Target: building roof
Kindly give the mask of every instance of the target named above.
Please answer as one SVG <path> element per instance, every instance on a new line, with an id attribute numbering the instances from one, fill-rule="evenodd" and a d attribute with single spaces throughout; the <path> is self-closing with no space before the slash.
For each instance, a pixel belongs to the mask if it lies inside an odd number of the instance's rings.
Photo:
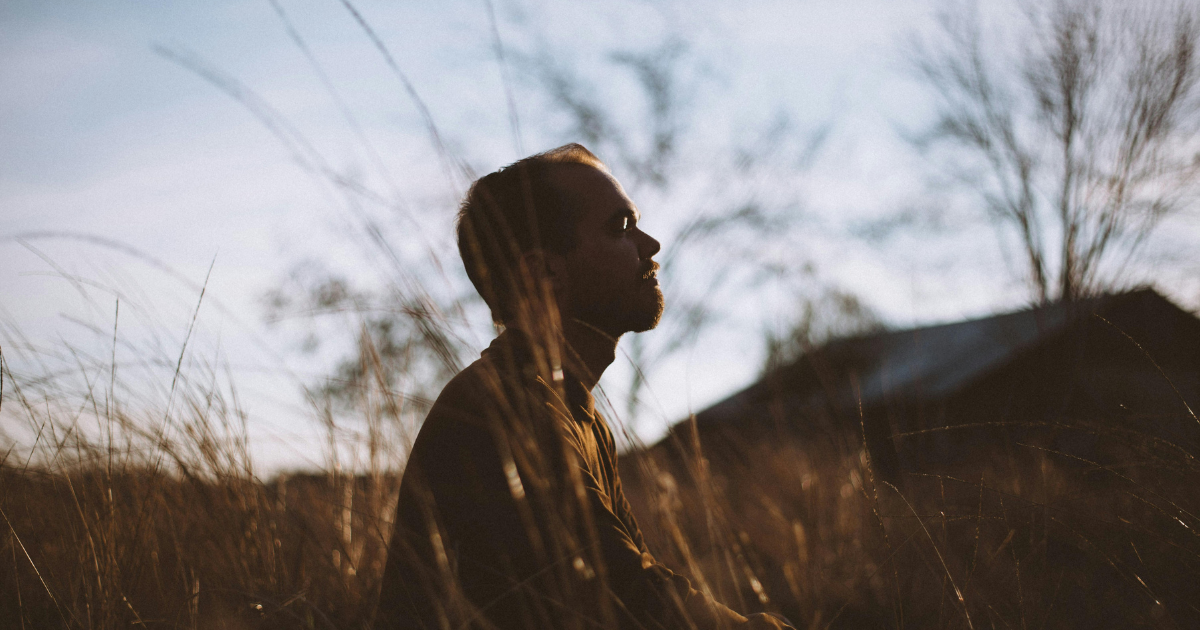
<path id="1" fill-rule="evenodd" d="M 1116 311 L 1136 310 L 1144 319 L 1147 313 L 1181 313 L 1179 308 L 1151 289 L 1142 289 L 1070 303 L 1057 303 L 966 321 L 835 340 L 809 352 L 792 363 L 776 369 L 749 387 L 696 414 L 698 426 L 713 425 L 745 417 L 780 399 L 790 408 L 829 404 L 851 409 L 858 404 L 868 408 L 883 403 L 886 397 L 902 391 L 909 399 L 940 399 L 989 374 L 1079 322 L 1096 316 L 1107 317 Z"/>

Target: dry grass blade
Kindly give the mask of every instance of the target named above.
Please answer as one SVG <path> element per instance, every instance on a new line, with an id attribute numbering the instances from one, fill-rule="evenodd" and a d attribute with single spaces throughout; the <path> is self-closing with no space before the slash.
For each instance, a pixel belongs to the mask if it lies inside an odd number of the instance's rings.
<path id="1" fill-rule="evenodd" d="M 890 483 L 886 482 L 882 482 L 893 490 L 897 496 L 901 498 L 921 527 L 924 532 L 940 562 L 945 575 L 950 581 L 962 610 L 963 615 L 969 627 L 973 627 L 963 594 L 954 580 L 953 576 L 949 569 L 941 552 L 921 517 L 906 497 L 900 491 L 900 490 Z"/>
<path id="2" fill-rule="evenodd" d="M 1126 332 L 1101 315 L 1095 314 L 1096 318 L 1108 325 L 1118 332 L 1139 350 L 1146 360 L 1150 362 L 1174 392 L 1180 402 L 1184 407 L 1191 418 L 1200 424 L 1200 419 L 1192 409 L 1173 381 L 1158 363 L 1143 346 Z"/>
<path id="3" fill-rule="evenodd" d="M 4 510 L 0 507 L 0 514 L 4 519 L 9 528 L 12 539 L 16 541 L 26 559 L 37 576 L 45 592 L 54 605 L 55 610 L 58 614 L 62 621 L 66 624 L 67 620 L 57 599 L 42 575 L 16 531 Z"/>
<path id="4" fill-rule="evenodd" d="M 401 68 L 386 45 L 354 5 L 348 0 L 340 0 L 342 4 L 355 20 L 384 59 L 388 66 L 401 82 L 407 94 L 417 108 L 427 132 L 439 157 L 443 162 L 452 180 L 456 171 L 468 181 L 473 179 L 470 169 L 466 164 L 454 157 L 445 144 L 429 109 L 406 74 Z"/>

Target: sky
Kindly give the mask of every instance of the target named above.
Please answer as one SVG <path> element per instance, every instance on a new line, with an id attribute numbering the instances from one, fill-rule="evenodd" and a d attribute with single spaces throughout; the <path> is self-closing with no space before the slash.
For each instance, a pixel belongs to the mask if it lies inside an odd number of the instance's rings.
<path id="1" fill-rule="evenodd" d="M 910 236 L 881 243 L 855 231 L 929 198 L 929 173 L 902 135 L 928 122 L 931 102 L 907 70 L 902 52 L 910 35 L 931 29 L 935 4 L 921 0 L 678 2 L 626 1 L 606 3 L 494 0 L 496 32 L 508 57 L 499 63 L 486 0 L 404 3 L 361 0 L 353 5 L 387 48 L 411 92 L 340 1 L 234 0 L 192 3 L 133 1 L 78 4 L 9 0 L 0 6 L 0 339 L 8 369 L 28 375 L 77 367 L 85 387 L 109 378 L 134 411 L 172 403 L 175 370 L 237 389 L 257 459 L 267 470 L 321 464 L 322 432 L 300 390 L 327 373 L 353 340 L 354 325 L 346 318 L 315 324 L 331 340 L 316 352 L 301 351 L 305 323 L 266 324 L 264 295 L 301 265 L 320 265 L 369 288 L 381 278 L 380 258 L 363 250 L 363 217 L 379 224 L 403 261 L 423 277 L 450 278 L 437 291 L 452 296 L 469 290 L 454 271 L 438 276 L 436 264 L 455 265 L 451 232 L 454 208 L 468 181 L 442 154 L 480 175 L 532 152 L 577 139 L 537 77 L 521 70 L 521 56 L 542 50 L 556 67 L 573 69 L 622 124 L 637 126 L 639 92 L 613 60 L 613 51 L 658 54 L 664 42 L 683 41 L 686 130 L 680 182 L 668 191 L 632 186 L 648 232 L 671 233 L 710 195 L 717 154 L 785 116 L 798 136 L 829 127 L 814 163 L 785 177 L 776 195 L 794 200 L 800 228 L 781 243 L 786 254 L 812 263 L 811 283 L 837 286 L 858 295 L 892 327 L 949 321 L 1023 306 L 1029 297 L 987 222 L 953 220 L 928 239 Z M 651 374 L 646 412 L 627 420 L 642 440 L 653 440 L 675 421 L 753 382 L 763 360 L 763 327 L 788 325 L 796 289 L 744 287 L 722 296 L 730 306 L 693 349 L 664 360 Z M 313 170 L 321 167 L 376 191 L 387 203 L 354 202 Z M 0 439 L 28 442 L 32 431 L 11 404 L 0 412 Z M 699 262 L 663 284 L 701 285 L 712 269 Z M 615 365 L 603 383 L 617 398 L 630 373 L 628 365 Z M 477 323 L 462 329 L 471 347 L 485 347 L 489 330 Z M 1172 297 L 1190 306 L 1200 294 L 1182 283 Z M 289 35 L 288 24 L 302 37 L 320 72 Z M 446 150 L 440 155 L 427 127 L 432 121 Z M 195 70 L 226 78 L 223 89 Z M 616 169 L 625 182 L 637 175 Z"/>

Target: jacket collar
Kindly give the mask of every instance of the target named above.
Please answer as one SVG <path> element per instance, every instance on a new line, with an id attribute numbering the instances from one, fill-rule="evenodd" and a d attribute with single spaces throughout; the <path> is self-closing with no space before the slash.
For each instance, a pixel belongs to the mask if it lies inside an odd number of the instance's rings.
<path id="1" fill-rule="evenodd" d="M 503 368 L 510 367 L 527 378 L 540 380 L 560 393 L 568 404 L 573 416 L 578 420 L 589 422 L 595 419 L 595 400 L 593 395 L 583 384 L 581 380 L 573 375 L 570 369 L 564 369 L 560 359 L 556 363 L 549 348 L 536 347 L 528 334 L 518 329 L 508 328 L 493 340 L 484 354 L 491 355 L 491 360 Z"/>

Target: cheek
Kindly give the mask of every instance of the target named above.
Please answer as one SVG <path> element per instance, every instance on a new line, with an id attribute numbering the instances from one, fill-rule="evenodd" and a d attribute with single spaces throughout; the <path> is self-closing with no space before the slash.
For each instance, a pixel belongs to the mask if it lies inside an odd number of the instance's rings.
<path id="1" fill-rule="evenodd" d="M 634 283 L 638 276 L 639 262 L 636 249 L 631 241 L 621 240 L 613 242 L 581 244 L 569 261 L 572 288 L 576 292 L 586 292 L 605 291 L 623 288 Z"/>

